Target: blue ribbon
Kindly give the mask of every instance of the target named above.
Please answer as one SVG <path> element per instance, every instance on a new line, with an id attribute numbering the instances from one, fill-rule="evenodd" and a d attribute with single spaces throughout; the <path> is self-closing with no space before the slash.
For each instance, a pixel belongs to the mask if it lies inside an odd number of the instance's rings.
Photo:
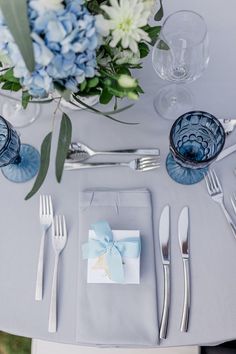
<path id="1" fill-rule="evenodd" d="M 107 264 L 109 271 L 111 280 L 112 280 L 118 283 L 124 283 L 124 272 L 122 260 L 122 257 L 137 258 L 140 256 L 141 245 L 139 237 L 132 237 L 123 239 L 119 241 L 114 241 L 112 231 L 109 225 L 106 221 L 99 221 L 91 226 L 95 233 L 95 237 L 89 239 L 87 243 L 82 246 L 83 259 L 96 258 L 100 256 L 105 255 Z"/>

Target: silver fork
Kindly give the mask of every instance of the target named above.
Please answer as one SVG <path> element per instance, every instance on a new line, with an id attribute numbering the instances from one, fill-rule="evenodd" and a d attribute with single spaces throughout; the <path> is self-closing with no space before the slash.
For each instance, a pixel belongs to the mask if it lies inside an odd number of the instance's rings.
<path id="1" fill-rule="evenodd" d="M 50 308 L 49 313 L 49 317 L 48 332 L 53 333 L 57 332 L 57 287 L 58 269 L 58 265 L 59 257 L 66 244 L 67 238 L 67 233 L 65 219 L 64 215 L 57 215 L 54 219 L 52 227 L 52 243 L 55 255 L 55 259 L 53 277 L 51 296 Z"/>
<path id="2" fill-rule="evenodd" d="M 233 234 L 236 239 L 236 227 L 230 215 L 225 206 L 224 201 L 224 196 L 222 187 L 220 182 L 214 170 L 209 170 L 205 176 L 205 179 L 209 195 L 213 198 L 212 199 L 220 205 L 229 224 L 233 233 Z"/>
<path id="3" fill-rule="evenodd" d="M 153 157 L 149 156 L 147 157 L 143 157 L 136 159 L 133 160 L 129 162 L 122 162 L 94 163 L 84 163 L 66 162 L 64 165 L 64 169 L 67 170 L 73 170 L 89 168 L 100 167 L 129 167 L 134 170 L 139 171 L 146 171 L 154 169 L 160 167 L 160 156 L 157 156 Z"/>
<path id="4" fill-rule="evenodd" d="M 49 227 L 51 226 L 53 218 L 53 213 L 52 200 L 50 195 L 40 195 L 39 215 L 42 232 L 40 247 L 39 254 L 38 263 L 37 274 L 36 283 L 35 300 L 39 300 L 38 301 L 42 300 L 43 294 L 43 288 L 44 256 L 44 249 L 45 239 L 46 233 Z"/>

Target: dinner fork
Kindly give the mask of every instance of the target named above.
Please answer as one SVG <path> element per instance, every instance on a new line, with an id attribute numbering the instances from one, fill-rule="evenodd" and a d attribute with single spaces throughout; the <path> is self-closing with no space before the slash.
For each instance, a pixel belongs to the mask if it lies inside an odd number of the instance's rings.
<path id="1" fill-rule="evenodd" d="M 220 205 L 229 224 L 233 233 L 233 234 L 236 239 L 236 227 L 230 215 L 225 206 L 224 201 L 224 196 L 222 187 L 220 182 L 214 170 L 209 170 L 205 175 L 206 187 L 207 185 L 208 192 L 212 199 Z"/>
<path id="2" fill-rule="evenodd" d="M 38 301 L 42 300 L 43 294 L 43 282 L 44 254 L 44 250 L 45 238 L 47 230 L 48 230 L 52 223 L 53 217 L 53 211 L 52 200 L 50 195 L 40 195 L 40 202 L 39 211 L 40 221 L 42 232 L 40 247 L 39 254 L 38 263 L 37 274 L 36 283 L 35 300 L 39 300 Z"/>
<path id="3" fill-rule="evenodd" d="M 89 168 L 100 167 L 129 167 L 134 170 L 139 171 L 146 171 L 154 169 L 160 167 L 160 156 L 157 156 L 153 157 L 149 156 L 147 157 L 143 157 L 135 159 L 129 162 L 119 162 L 97 163 L 87 163 L 65 162 L 64 167 L 65 170 L 73 170 Z"/>
<path id="4" fill-rule="evenodd" d="M 66 244 L 67 238 L 67 233 L 65 219 L 64 215 L 57 215 L 54 219 L 52 226 L 52 243 L 55 255 L 55 259 L 53 276 L 50 307 L 49 313 L 49 317 L 48 332 L 53 333 L 57 332 L 57 287 L 58 269 L 58 265 L 59 257 Z"/>

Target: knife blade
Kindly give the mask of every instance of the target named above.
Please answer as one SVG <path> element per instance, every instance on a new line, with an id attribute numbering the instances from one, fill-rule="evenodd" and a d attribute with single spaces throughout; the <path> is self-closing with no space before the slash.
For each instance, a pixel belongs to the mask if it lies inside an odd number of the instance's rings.
<path id="1" fill-rule="evenodd" d="M 162 262 L 163 266 L 164 278 L 164 294 L 163 307 L 160 328 L 160 338 L 165 339 L 167 335 L 168 323 L 169 316 L 170 300 L 170 208 L 167 204 L 163 209 L 160 217 L 159 226 L 159 237 L 161 253 Z"/>
<path id="2" fill-rule="evenodd" d="M 179 217 L 178 224 L 178 234 L 179 242 L 181 253 L 183 265 L 184 279 L 184 295 L 182 315 L 181 324 L 180 328 L 182 332 L 187 332 L 188 328 L 189 320 L 191 296 L 190 291 L 190 276 L 189 253 L 189 209 L 186 205 L 182 210 Z"/>

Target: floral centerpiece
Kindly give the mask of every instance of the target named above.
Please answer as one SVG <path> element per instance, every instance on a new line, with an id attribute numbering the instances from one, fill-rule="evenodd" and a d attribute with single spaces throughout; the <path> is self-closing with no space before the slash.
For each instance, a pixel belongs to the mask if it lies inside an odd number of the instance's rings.
<path id="1" fill-rule="evenodd" d="M 150 47 L 156 40 L 160 30 L 160 26 L 150 26 L 148 22 L 153 12 L 155 0 L 33 0 L 0 0 L 0 61 L 9 67 L 3 67 L 0 78 L 1 88 L 5 90 L 22 91 L 22 104 L 25 109 L 29 101 L 36 98 L 43 98 L 48 97 L 57 91 L 61 97 L 67 100 L 71 99 L 96 113 L 102 114 L 108 118 L 118 121 L 112 114 L 117 111 L 117 100 L 126 97 L 135 101 L 143 91 L 139 84 L 137 79 L 132 76 L 131 70 L 141 68 L 141 60 L 149 53 Z M 56 160 L 56 172 L 58 183 L 61 179 L 64 163 L 71 140 L 71 122 L 69 116 L 63 113 L 61 123 Z M 32 190 L 26 198 L 31 197 L 40 187 L 47 173 L 49 163 L 52 132 L 49 132 L 42 142 L 41 149 L 41 167 Z M 114 98 L 114 111 L 109 114 L 104 113 L 86 104 L 80 97 L 98 95 L 100 104 L 107 104 Z M 155 16 L 155 20 L 161 20 L 162 12 L 162 5 Z"/>

